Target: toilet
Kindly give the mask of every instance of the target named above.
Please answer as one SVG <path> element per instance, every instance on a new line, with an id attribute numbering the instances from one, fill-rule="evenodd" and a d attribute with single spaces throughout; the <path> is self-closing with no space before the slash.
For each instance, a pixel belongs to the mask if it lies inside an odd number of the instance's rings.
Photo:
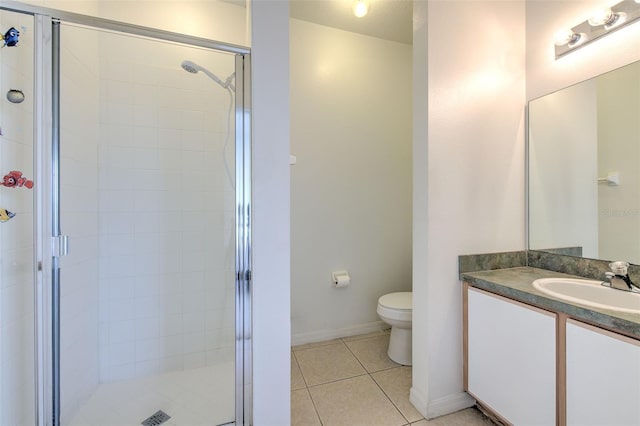
<path id="1" fill-rule="evenodd" d="M 381 319 L 392 327 L 389 341 L 388 356 L 395 362 L 399 364 L 408 366 L 412 365 L 412 292 L 397 292 L 384 295 L 378 299 L 377 313 Z"/>

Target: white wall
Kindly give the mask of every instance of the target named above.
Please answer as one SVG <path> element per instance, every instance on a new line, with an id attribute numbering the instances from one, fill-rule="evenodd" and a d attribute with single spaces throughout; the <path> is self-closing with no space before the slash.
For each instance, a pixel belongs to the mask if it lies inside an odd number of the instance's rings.
<path id="1" fill-rule="evenodd" d="M 252 59 L 253 203 L 253 336 L 253 424 L 268 426 L 290 425 L 290 332 L 290 242 L 289 113 L 289 18 L 288 3 L 275 0 L 254 2 L 251 9 Z"/>
<path id="2" fill-rule="evenodd" d="M 415 220 L 414 264 L 421 262 L 423 266 L 414 270 L 413 284 L 414 298 L 414 364 L 411 400 L 422 413 L 431 418 L 473 404 L 462 388 L 462 289 L 458 279 L 457 256 L 461 254 L 524 249 L 524 107 L 525 92 L 524 69 L 524 2 L 478 1 L 434 1 L 413 11 L 420 41 L 414 45 L 414 61 L 424 68 L 414 70 L 414 85 L 419 89 L 418 96 L 424 96 L 425 83 L 428 89 L 428 106 L 415 101 L 414 122 L 414 195 L 417 215 L 427 215 Z M 425 44 L 423 27 L 425 23 L 428 38 Z"/>
<path id="3" fill-rule="evenodd" d="M 220 41 L 227 43 L 245 46 L 249 44 L 248 31 L 248 17 L 246 9 L 230 2 L 219 0 L 66 0 L 29 0 L 22 2 L 55 9 L 94 16 L 102 18 L 144 26 Z"/>
<path id="4" fill-rule="evenodd" d="M 291 221 L 292 331 L 294 345 L 377 330 L 385 326 L 376 315 L 377 298 L 391 291 L 411 291 L 411 46 L 292 19 L 290 23 L 291 39 L 291 153 L 297 157 L 297 164 L 291 167 Z M 332 286 L 330 272 L 347 269 L 352 279 L 349 287 L 337 289 Z"/>
<path id="5" fill-rule="evenodd" d="M 165 30 L 220 41 L 227 43 L 245 46 L 249 45 L 250 41 L 247 35 L 248 18 L 246 9 L 232 3 L 219 0 L 129 0 L 107 1 L 102 0 L 99 11 L 101 17 Z"/>
<path id="6" fill-rule="evenodd" d="M 426 336 L 428 316 L 426 276 L 429 270 L 425 261 L 429 252 L 428 233 L 428 196 L 427 192 L 428 174 L 428 116 L 429 112 L 428 55 L 428 2 L 414 2 L 413 15 L 413 117 L 412 159 L 413 165 L 413 216 L 412 261 L 413 321 L 413 348 L 412 387 L 410 393 L 410 400 L 423 415 L 427 414 L 427 404 L 429 395 L 428 382 L 429 355 Z"/>
<path id="7" fill-rule="evenodd" d="M 93 16 L 97 16 L 99 4 L 100 0 L 26 0 L 18 2 L 49 8 Z"/>

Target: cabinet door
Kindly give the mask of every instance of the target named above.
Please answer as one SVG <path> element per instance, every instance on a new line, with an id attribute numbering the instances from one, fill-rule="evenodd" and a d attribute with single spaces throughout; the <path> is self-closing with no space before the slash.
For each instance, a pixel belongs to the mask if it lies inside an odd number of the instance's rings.
<path id="1" fill-rule="evenodd" d="M 556 351 L 556 327 L 554 314 L 475 289 L 469 287 L 468 297 L 468 391 L 485 405 L 513 424 L 520 425 L 554 425 L 556 421 L 556 371 L 555 367 Z"/>
<path id="2" fill-rule="evenodd" d="M 567 425 L 585 426 L 592 425 L 623 426 L 640 425 L 640 342 L 594 327 L 589 326 L 573 320 L 567 320 L 567 329 L 566 367 L 567 373 Z"/>

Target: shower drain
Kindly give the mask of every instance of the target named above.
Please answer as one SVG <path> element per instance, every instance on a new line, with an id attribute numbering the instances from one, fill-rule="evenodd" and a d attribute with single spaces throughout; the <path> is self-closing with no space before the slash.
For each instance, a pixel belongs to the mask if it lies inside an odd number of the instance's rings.
<path id="1" fill-rule="evenodd" d="M 155 413 L 140 423 L 144 426 L 156 426 L 160 425 L 165 422 L 171 418 L 172 417 L 165 413 L 161 410 L 160 410 Z"/>

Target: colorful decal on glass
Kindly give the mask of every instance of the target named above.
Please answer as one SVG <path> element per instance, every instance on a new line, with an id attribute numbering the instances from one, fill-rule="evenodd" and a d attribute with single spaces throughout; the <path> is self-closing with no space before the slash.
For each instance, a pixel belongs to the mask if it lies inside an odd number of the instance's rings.
<path id="1" fill-rule="evenodd" d="M 17 45 L 19 41 L 19 37 L 20 33 L 19 32 L 16 28 L 12 27 L 2 36 L 2 38 L 5 42 L 3 47 L 6 46 L 12 47 Z"/>
<path id="2" fill-rule="evenodd" d="M 24 101 L 25 100 L 25 96 L 23 92 L 20 90 L 12 89 L 7 92 L 7 98 L 10 102 L 15 103 L 20 103 Z"/>
<path id="3" fill-rule="evenodd" d="M 9 221 L 11 219 L 15 216 L 15 213 L 13 213 L 5 209 L 0 209 L 0 222 L 4 223 L 5 222 Z"/>
<path id="4" fill-rule="evenodd" d="M 22 172 L 18 171 L 11 171 L 3 177 L 3 180 L 0 184 L 6 187 L 25 187 L 31 189 L 33 186 L 33 181 L 29 180 L 22 176 Z"/>

